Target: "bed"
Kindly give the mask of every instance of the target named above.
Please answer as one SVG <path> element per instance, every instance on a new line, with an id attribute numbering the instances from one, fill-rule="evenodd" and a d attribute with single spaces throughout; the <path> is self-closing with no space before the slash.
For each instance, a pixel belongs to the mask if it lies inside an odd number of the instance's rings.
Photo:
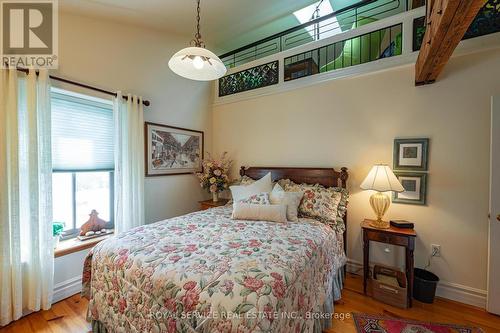
<path id="1" fill-rule="evenodd" d="M 339 299 L 345 262 L 345 236 L 317 220 L 302 218 L 298 222 L 282 223 L 259 221 L 231 220 L 231 205 L 197 212 L 136 228 L 100 243 L 90 251 L 84 265 L 82 294 L 89 299 L 88 316 L 94 332 L 320 332 L 331 324 L 334 300 Z M 241 169 L 240 174 L 257 180 L 271 171 L 273 180 L 289 179 L 297 183 L 320 184 L 328 187 L 337 186 L 345 188 L 348 175 L 346 167 L 339 172 L 329 168 L 285 168 L 252 167 Z"/>

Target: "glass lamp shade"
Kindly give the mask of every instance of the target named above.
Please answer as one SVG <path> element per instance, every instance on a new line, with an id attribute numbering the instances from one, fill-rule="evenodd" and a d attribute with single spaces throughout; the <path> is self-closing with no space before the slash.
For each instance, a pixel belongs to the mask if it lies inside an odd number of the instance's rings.
<path id="1" fill-rule="evenodd" d="M 379 165 L 374 165 L 365 179 L 362 183 L 360 187 L 364 190 L 374 190 L 380 192 L 394 191 L 395 192 L 402 192 L 405 190 L 397 178 L 392 171 L 389 166 L 382 164 L 377 164 Z"/>
<path id="2" fill-rule="evenodd" d="M 189 47 L 181 50 L 172 56 L 168 64 L 172 71 L 181 76 L 189 79 L 201 81 L 209 81 L 218 79 L 226 73 L 227 69 L 221 60 L 213 53 L 205 48 L 197 47 Z"/>

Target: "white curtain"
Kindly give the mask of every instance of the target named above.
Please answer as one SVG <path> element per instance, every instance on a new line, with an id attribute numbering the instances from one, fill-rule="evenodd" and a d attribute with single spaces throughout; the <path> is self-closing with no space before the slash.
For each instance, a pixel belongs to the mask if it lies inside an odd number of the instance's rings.
<path id="1" fill-rule="evenodd" d="M 115 149 L 115 173 L 114 180 L 115 190 L 114 194 L 115 198 L 115 228 L 116 234 L 144 224 L 144 135 L 143 106 L 141 97 L 133 96 L 129 94 L 127 101 L 123 98 L 121 92 L 118 92 L 114 104 L 114 113 L 115 135 L 114 145 Z"/>
<path id="2" fill-rule="evenodd" d="M 38 78 L 34 71 L 30 71 L 28 75 L 18 74 L 15 69 L 1 70 L 0 89 L 0 327 L 20 318 L 24 312 L 50 308 L 52 302 L 53 284 L 53 267 L 54 261 L 52 227 L 52 187 L 50 92 L 48 74 L 46 70 L 41 70 Z"/>

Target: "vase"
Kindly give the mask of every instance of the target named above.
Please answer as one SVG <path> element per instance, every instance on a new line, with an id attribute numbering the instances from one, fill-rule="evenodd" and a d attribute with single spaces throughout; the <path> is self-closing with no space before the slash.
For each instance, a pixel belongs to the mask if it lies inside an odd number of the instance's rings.
<path id="1" fill-rule="evenodd" d="M 212 194 L 212 198 L 213 202 L 218 202 L 219 198 L 218 199 L 218 194 L 217 192 L 213 192 Z"/>

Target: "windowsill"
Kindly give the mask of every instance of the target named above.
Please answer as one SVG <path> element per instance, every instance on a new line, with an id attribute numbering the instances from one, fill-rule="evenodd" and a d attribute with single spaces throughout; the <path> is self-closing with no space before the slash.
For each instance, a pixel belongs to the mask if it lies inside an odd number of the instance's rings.
<path id="1" fill-rule="evenodd" d="M 93 247 L 100 242 L 109 238 L 113 237 L 114 234 L 109 234 L 102 236 L 83 241 L 76 239 L 78 238 L 67 239 L 69 240 L 60 241 L 57 247 L 54 252 L 54 256 L 55 258 L 59 257 L 84 250 Z"/>

